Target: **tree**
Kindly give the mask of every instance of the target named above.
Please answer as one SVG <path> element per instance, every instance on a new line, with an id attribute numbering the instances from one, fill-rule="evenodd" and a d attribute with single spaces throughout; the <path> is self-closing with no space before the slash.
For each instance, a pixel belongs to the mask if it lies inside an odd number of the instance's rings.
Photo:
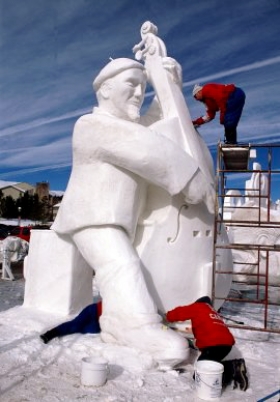
<path id="1" fill-rule="evenodd" d="M 9 219 L 17 217 L 18 213 L 18 211 L 16 205 L 16 201 L 10 196 L 5 196 L 1 201 L 2 216 L 5 218 Z"/>
<path id="2" fill-rule="evenodd" d="M 39 200 L 38 194 L 31 195 L 27 192 L 24 193 L 24 195 L 15 200 L 10 196 L 4 197 L 0 189 L 0 212 L 1 216 L 7 219 L 15 219 L 19 217 L 19 214 L 22 219 L 29 219 L 35 221 L 47 222 L 52 220 L 53 212 L 53 205 L 58 202 L 61 201 L 62 197 L 58 197 L 46 196 Z"/>
<path id="3" fill-rule="evenodd" d="M 2 215 L 3 204 L 2 206 L 4 196 L 2 191 L 0 188 L 0 218 Z"/>

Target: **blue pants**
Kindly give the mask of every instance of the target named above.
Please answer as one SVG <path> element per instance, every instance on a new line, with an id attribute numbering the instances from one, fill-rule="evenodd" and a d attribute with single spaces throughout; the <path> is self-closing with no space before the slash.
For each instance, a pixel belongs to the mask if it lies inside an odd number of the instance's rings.
<path id="1" fill-rule="evenodd" d="M 86 334 L 87 333 L 99 333 L 100 331 L 99 320 L 97 308 L 97 304 L 91 304 L 82 310 L 78 316 L 72 320 L 59 325 L 56 327 L 54 329 L 57 334 L 56 336 L 62 337 L 63 336 L 78 333 Z"/>
<path id="2" fill-rule="evenodd" d="M 239 122 L 243 109 L 245 102 L 246 97 L 244 91 L 240 88 L 236 87 L 235 91 L 231 94 L 227 102 L 226 112 L 224 118 L 224 123 L 223 123 L 225 130 L 225 138 L 227 142 L 235 143 L 237 138 L 236 128 Z"/>
<path id="3" fill-rule="evenodd" d="M 244 91 L 240 88 L 237 87 L 233 93 L 230 96 L 227 102 L 226 111 L 224 118 L 224 124 L 225 128 L 230 127 L 234 127 L 236 128 L 240 119 L 243 109 L 245 103 L 245 99 L 246 97 Z"/>

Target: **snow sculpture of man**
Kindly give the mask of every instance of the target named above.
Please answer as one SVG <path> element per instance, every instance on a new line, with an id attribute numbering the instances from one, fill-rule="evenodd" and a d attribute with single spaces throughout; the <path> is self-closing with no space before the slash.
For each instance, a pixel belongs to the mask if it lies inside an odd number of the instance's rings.
<path id="1" fill-rule="evenodd" d="M 28 242 L 15 236 L 8 236 L 1 242 L 0 247 L 0 263 L 2 259 L 2 279 L 9 280 L 14 280 L 15 278 L 12 271 L 11 266 L 11 262 L 21 261 L 28 254 L 29 244 Z"/>
<path id="2" fill-rule="evenodd" d="M 268 189 L 268 179 L 266 175 L 261 172 L 262 166 L 256 161 L 253 165 L 253 172 L 251 178 L 245 183 L 246 187 L 246 202 L 258 206 L 260 202 L 260 204 L 263 208 L 267 208 L 267 199 L 264 197 L 268 197 L 269 190 Z M 259 198 L 262 196 L 264 198 Z"/>
<path id="3" fill-rule="evenodd" d="M 93 109 L 93 113 L 82 116 L 75 125 L 73 136 L 73 166 L 71 176 L 63 200 L 52 228 L 63 237 L 70 237 L 88 264 L 93 268 L 103 301 L 103 312 L 100 320 L 102 341 L 135 347 L 151 354 L 154 360 L 162 368 L 169 368 L 188 357 L 188 348 L 186 340 L 178 334 L 164 326 L 156 306 L 149 293 L 142 273 L 140 260 L 133 244 L 138 219 L 145 202 L 145 189 L 148 182 L 161 187 L 173 195 L 182 192 L 187 203 L 197 203 L 204 202 L 213 213 L 215 192 L 200 171 L 194 159 L 173 142 L 160 134 L 140 124 L 140 109 L 143 101 L 147 79 L 143 65 L 135 60 L 121 58 L 110 61 L 101 71 L 93 83 L 99 106 Z"/>

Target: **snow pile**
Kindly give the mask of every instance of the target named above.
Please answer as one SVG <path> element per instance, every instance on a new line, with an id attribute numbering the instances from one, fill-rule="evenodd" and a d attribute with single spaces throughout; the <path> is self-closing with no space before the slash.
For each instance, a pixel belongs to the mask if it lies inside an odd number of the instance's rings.
<path id="1" fill-rule="evenodd" d="M 95 402 L 187 402 L 198 401 L 192 377 L 194 363 L 198 353 L 191 349 L 191 359 L 183 366 L 186 370 L 182 375 L 175 371 L 161 372 L 154 369 L 150 356 L 135 349 L 103 343 L 98 335 L 81 335 L 77 334 L 54 340 L 46 345 L 41 342 L 39 334 L 66 319 L 58 315 L 44 313 L 28 308 L 21 307 L 23 298 L 24 280 L 11 282 L 0 281 L 1 310 L 0 317 L 1 369 L 0 385 L 2 402 L 14 401 L 43 402 L 65 401 L 70 402 L 81 400 Z M 280 356 L 280 335 L 237 330 L 233 330 L 237 341 L 235 355 L 240 354 L 246 359 L 250 380 L 250 388 L 245 392 L 229 387 L 224 391 L 220 400 L 231 402 L 236 401 L 255 402 L 279 389 L 280 370 L 279 366 Z M 82 358 L 88 356 L 102 356 L 108 360 L 110 370 L 107 383 L 103 387 L 95 388 L 82 386 L 80 380 Z M 269 399 L 269 402 L 279 401 L 279 394 Z M 245 319 L 241 311 L 240 318 Z M 18 306 L 6 309 L 17 304 Z"/>

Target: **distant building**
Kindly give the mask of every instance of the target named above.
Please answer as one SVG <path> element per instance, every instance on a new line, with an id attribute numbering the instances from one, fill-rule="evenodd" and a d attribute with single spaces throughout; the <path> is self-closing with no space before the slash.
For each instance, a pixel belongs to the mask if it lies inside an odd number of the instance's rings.
<path id="1" fill-rule="evenodd" d="M 26 192 L 32 196 L 36 194 L 38 195 L 39 200 L 45 204 L 44 206 L 46 215 L 49 215 L 51 221 L 54 219 L 57 213 L 58 207 L 56 207 L 63 197 L 64 193 L 63 191 L 58 191 L 50 190 L 49 182 L 39 182 L 34 186 L 31 185 L 25 182 L 18 182 L 6 181 L 0 180 L 0 190 L 2 191 L 3 197 L 11 196 L 15 201 L 24 196 Z"/>
<path id="2" fill-rule="evenodd" d="M 36 194 L 37 194 L 40 201 L 44 199 L 45 198 L 49 198 L 49 191 L 50 193 L 49 186 L 49 182 L 40 182 L 36 183 Z"/>
<path id="3" fill-rule="evenodd" d="M 15 200 L 16 200 L 22 196 L 27 192 L 31 195 L 34 195 L 36 191 L 36 187 L 33 186 L 25 182 L 16 182 L 4 181 L 0 180 L 0 190 L 1 190 L 4 197 L 10 196 Z"/>

